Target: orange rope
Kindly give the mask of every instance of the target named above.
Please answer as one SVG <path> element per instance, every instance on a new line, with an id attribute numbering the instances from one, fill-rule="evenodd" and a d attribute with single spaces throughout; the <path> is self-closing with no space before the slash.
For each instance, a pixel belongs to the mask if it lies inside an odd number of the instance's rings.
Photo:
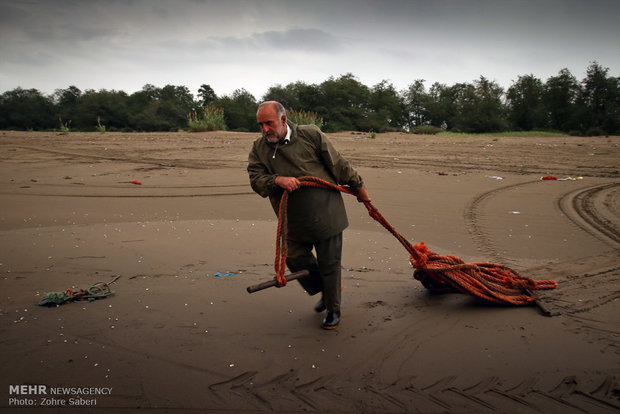
<path id="1" fill-rule="evenodd" d="M 427 288 L 434 291 L 456 291 L 468 294 L 492 302 L 513 305 L 527 305 L 534 304 L 538 299 L 528 292 L 532 290 L 543 290 L 557 288 L 557 282 L 551 280 L 537 281 L 521 276 L 515 271 L 502 265 L 491 263 L 465 263 L 456 256 L 448 255 L 439 255 L 429 250 L 422 240 L 420 244 L 413 245 L 397 231 L 370 202 L 364 202 L 370 216 L 377 221 L 395 237 L 403 245 L 410 255 L 410 261 L 415 270 L 414 278 L 418 280 Z M 287 285 L 284 275 L 287 252 L 287 209 L 289 192 L 285 191 L 282 196 L 279 209 L 279 217 L 276 247 L 276 256 L 275 265 L 277 285 L 282 286 Z M 316 177 L 299 177 L 302 186 L 314 187 L 343 192 L 349 194 L 353 194 L 352 190 L 347 187 L 335 185 Z"/>

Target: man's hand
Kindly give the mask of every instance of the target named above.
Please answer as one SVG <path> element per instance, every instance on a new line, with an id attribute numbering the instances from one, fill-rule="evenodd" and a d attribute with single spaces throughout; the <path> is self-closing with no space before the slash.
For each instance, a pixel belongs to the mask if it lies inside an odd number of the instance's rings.
<path id="1" fill-rule="evenodd" d="M 301 187 L 301 183 L 300 182 L 297 178 L 293 177 L 285 177 L 279 176 L 275 178 L 275 184 L 280 187 L 289 192 L 295 191 L 297 189 Z"/>
<path id="2" fill-rule="evenodd" d="M 358 201 L 361 202 L 371 202 L 371 199 L 364 185 L 357 191 L 356 196 Z"/>

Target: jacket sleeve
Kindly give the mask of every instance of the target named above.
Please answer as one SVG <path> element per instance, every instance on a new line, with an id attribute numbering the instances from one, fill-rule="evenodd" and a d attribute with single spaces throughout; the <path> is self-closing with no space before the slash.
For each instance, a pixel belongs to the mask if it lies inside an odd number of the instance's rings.
<path id="1" fill-rule="evenodd" d="M 255 143 L 248 157 L 248 164 L 247 169 L 249 176 L 251 187 L 255 192 L 263 197 L 267 197 L 273 195 L 276 189 L 275 179 L 278 175 L 270 173 L 264 163 L 261 161 Z"/>
<path id="2" fill-rule="evenodd" d="M 351 165 L 349 161 L 340 154 L 335 148 L 331 142 L 324 133 L 319 130 L 320 136 L 320 152 L 324 163 L 336 180 L 338 185 L 347 185 L 354 191 L 358 191 L 363 185 L 363 179 Z"/>

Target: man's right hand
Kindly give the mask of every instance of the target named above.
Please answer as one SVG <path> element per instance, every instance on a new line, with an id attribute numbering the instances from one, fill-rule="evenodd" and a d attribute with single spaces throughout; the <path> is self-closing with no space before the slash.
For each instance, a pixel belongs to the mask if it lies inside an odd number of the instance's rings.
<path id="1" fill-rule="evenodd" d="M 293 177 L 287 177 L 279 176 L 275 178 L 275 184 L 280 187 L 289 192 L 295 191 L 297 189 L 301 187 L 301 183 L 297 178 Z"/>

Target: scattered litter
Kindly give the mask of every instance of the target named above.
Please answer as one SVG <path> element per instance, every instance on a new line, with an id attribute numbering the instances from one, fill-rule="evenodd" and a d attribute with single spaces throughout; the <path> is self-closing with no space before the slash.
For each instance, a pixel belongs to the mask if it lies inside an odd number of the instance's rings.
<path id="1" fill-rule="evenodd" d="M 142 183 L 140 181 L 136 180 L 132 180 L 131 183 L 134 184 L 138 185 L 142 185 Z"/>
<path id="2" fill-rule="evenodd" d="M 497 176 L 490 176 L 488 177 L 494 179 L 499 180 L 503 180 L 503 177 Z"/>
<path id="3" fill-rule="evenodd" d="M 518 211 L 510 211 L 510 214 L 520 214 L 520 212 Z"/>
<path id="4" fill-rule="evenodd" d="M 117 276 L 111 281 L 107 283 L 103 282 L 98 282 L 92 285 L 87 289 L 82 289 L 75 291 L 69 289 L 59 292 L 51 292 L 47 293 L 45 299 L 38 303 L 39 306 L 59 306 L 66 303 L 77 301 L 88 301 L 90 302 L 98 299 L 102 299 L 114 294 L 115 292 L 110 289 L 109 285 L 115 282 L 121 276 Z"/>
<path id="5" fill-rule="evenodd" d="M 542 175 L 541 180 L 551 180 L 564 181 L 568 181 L 583 180 L 583 177 L 579 176 L 581 177 L 574 178 L 569 176 L 568 177 L 560 178 L 554 176 L 548 175 L 550 176 L 543 176 Z"/>
<path id="6" fill-rule="evenodd" d="M 223 274 L 219 272 L 218 272 L 213 275 L 214 276 L 219 277 L 223 277 L 237 275 L 234 273 L 230 272 Z"/>

